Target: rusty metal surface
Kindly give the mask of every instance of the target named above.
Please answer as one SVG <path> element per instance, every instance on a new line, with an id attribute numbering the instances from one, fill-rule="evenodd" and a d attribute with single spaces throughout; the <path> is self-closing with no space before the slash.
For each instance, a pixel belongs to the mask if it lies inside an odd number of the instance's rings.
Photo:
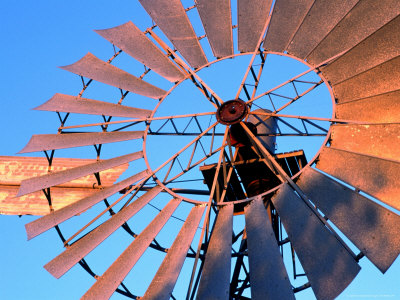
<path id="1" fill-rule="evenodd" d="M 272 0 L 238 0 L 237 3 L 238 34 L 238 50 L 241 52 L 254 52 L 269 14 L 271 8 Z"/>
<path id="2" fill-rule="evenodd" d="M 142 80 L 112 65 L 101 60 L 92 54 L 88 53 L 78 61 L 70 65 L 60 67 L 60 68 L 79 75 L 125 90 L 132 92 L 155 99 L 160 98 L 167 92 Z"/>
<path id="3" fill-rule="evenodd" d="M 310 54 L 307 58 L 309 63 L 316 65 L 337 54 L 356 45 L 373 33 L 396 16 L 400 14 L 400 2 L 397 0 L 382 0 L 378 1 L 374 0 L 364 0 L 358 2 L 354 7 L 338 24 L 329 34 Z"/>
<path id="4" fill-rule="evenodd" d="M 336 84 L 370 69 L 395 57 L 400 55 L 400 36 L 399 32 L 400 26 L 400 15 L 367 38 L 345 54 L 327 66 L 321 69 L 323 74 L 332 84 Z M 398 2 L 398 6 L 400 7 L 400 2 Z"/>
<path id="5" fill-rule="evenodd" d="M 275 4 L 271 19 L 271 22 L 267 32 L 263 47 L 268 51 L 283 52 L 287 49 L 287 47 L 312 5 L 315 0 L 277 0 Z"/>
<path id="6" fill-rule="evenodd" d="M 392 123 L 400 121 L 400 90 L 395 91 L 379 95 L 370 97 L 348 102 L 341 101 L 343 103 L 336 105 L 336 117 L 340 119 L 361 121 L 365 121 L 373 123 Z"/>
<path id="7" fill-rule="evenodd" d="M 400 252 L 400 216 L 370 200 L 362 196 L 358 193 L 342 185 L 325 175 L 307 166 L 297 182 L 301 189 L 326 216 L 365 254 L 379 269 L 383 273 L 387 270 L 397 257 Z"/>
<path id="8" fill-rule="evenodd" d="M 151 299 L 156 300 L 169 300 L 184 262 L 191 243 L 198 227 L 205 208 L 205 206 L 197 206 L 193 207 L 180 231 L 171 247 L 169 248 L 166 256 L 144 295 L 142 299 L 147 300 Z"/>
<path id="9" fill-rule="evenodd" d="M 33 135 L 28 143 L 19 153 L 24 153 L 59 149 L 76 147 L 99 144 L 109 143 L 129 140 L 143 138 L 143 132 L 139 131 L 122 131 L 120 132 L 100 132 L 80 133 L 58 134 L 49 134 Z"/>
<path id="10" fill-rule="evenodd" d="M 294 36 L 287 49 L 288 53 L 293 55 L 299 58 L 304 59 L 323 39 L 352 8 L 359 0 L 338 0 L 334 1 L 328 0 L 316 0 L 307 14 L 298 30 Z"/>
<path id="11" fill-rule="evenodd" d="M 143 151 L 137 152 L 110 159 L 99 161 L 89 164 L 57 172 L 53 172 L 40 176 L 33 177 L 22 181 L 17 197 L 27 194 L 47 188 L 53 186 L 68 182 L 81 177 L 99 172 L 108 169 L 118 166 L 131 161 L 136 160 L 143 157 Z"/>
<path id="12" fill-rule="evenodd" d="M 94 30 L 100 35 L 125 52 L 168 80 L 172 82 L 178 81 L 184 77 L 184 74 L 151 40 L 130 21 L 126 23 L 112 28 L 101 30 Z"/>
<path id="13" fill-rule="evenodd" d="M 249 267 L 251 290 L 251 298 L 260 300 L 269 299 L 295 299 L 292 289 L 282 258 L 269 217 L 263 203 L 262 198 L 257 198 L 244 208 L 245 216 L 248 251 Z"/>
<path id="14" fill-rule="evenodd" d="M 317 164 L 317 168 L 371 195 L 400 211 L 400 188 L 398 183 L 398 179 L 400 172 L 400 163 L 392 161 L 332 148 L 325 147 L 321 152 Z"/>
<path id="15" fill-rule="evenodd" d="M 226 205 L 220 208 L 207 250 L 203 269 L 196 299 L 200 300 L 207 299 L 229 299 L 231 260 L 232 235 L 233 229 L 233 205 Z"/>
<path id="16" fill-rule="evenodd" d="M 359 125 L 333 125 L 331 135 L 331 146 L 338 149 L 345 150 L 392 160 L 396 160 L 400 162 L 400 123 L 395 124 L 381 124 Z"/>
<path id="17" fill-rule="evenodd" d="M 85 293 L 81 299 L 102 299 L 106 300 L 109 299 L 116 289 L 131 270 L 137 262 L 153 240 L 164 226 L 180 203 L 181 199 L 172 199 L 152 221 L 134 240 L 124 251 L 110 267 L 105 271 L 103 275 L 98 278 L 94 285 Z"/>
<path id="18" fill-rule="evenodd" d="M 216 0 L 212 1 L 202 0 L 196 0 L 197 8 L 213 53 L 215 57 L 219 58 L 233 54 L 232 20 L 230 0 Z"/>
<path id="19" fill-rule="evenodd" d="M 400 89 L 400 56 L 377 66 L 369 70 L 340 83 L 333 86 L 333 90 L 339 104 L 340 103 L 381 94 L 393 91 Z"/>
<path id="20" fill-rule="evenodd" d="M 342 245 L 300 198 L 294 192 L 285 182 L 278 191 L 276 195 L 271 199 L 281 219 L 286 231 L 307 276 L 317 299 L 333 299 L 339 295 L 351 282 L 360 270 L 359 266 L 353 258 Z"/>
<path id="21" fill-rule="evenodd" d="M 79 200 L 51 213 L 25 225 L 28 239 L 29 240 L 46 231 L 55 226 L 76 215 L 81 213 L 90 208 L 104 199 L 118 192 L 136 182 L 142 179 L 149 173 L 145 170 L 111 186 L 98 191 L 90 196 L 79 199 Z"/>
<path id="22" fill-rule="evenodd" d="M 152 111 L 144 109 L 137 108 L 116 104 L 90 99 L 79 97 L 56 93 L 53 97 L 43 104 L 33 109 L 36 110 L 51 111 L 76 113 L 83 114 L 88 114 L 112 116 L 122 117 L 137 118 L 144 118 L 149 117 Z"/>
<path id="23" fill-rule="evenodd" d="M 155 197 L 161 192 L 162 188 L 157 186 L 143 195 L 114 215 L 95 229 L 73 244 L 62 253 L 45 265 L 44 268 L 55 277 L 58 278 L 64 274 L 84 257 L 133 216 Z"/>
<path id="24" fill-rule="evenodd" d="M 179 0 L 139 0 L 141 4 L 159 27 L 185 59 L 193 68 L 197 68 L 207 63 L 207 59 L 199 42 L 183 6 Z"/>

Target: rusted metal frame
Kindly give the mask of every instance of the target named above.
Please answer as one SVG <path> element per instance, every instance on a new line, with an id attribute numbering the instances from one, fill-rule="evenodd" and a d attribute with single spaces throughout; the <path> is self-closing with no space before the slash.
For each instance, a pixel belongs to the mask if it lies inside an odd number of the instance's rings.
<path id="1" fill-rule="evenodd" d="M 191 75 L 190 78 L 191 80 L 194 84 L 203 94 L 208 100 L 211 104 L 213 104 L 217 109 L 220 105 L 220 104 L 214 96 L 209 94 L 207 89 L 200 83 L 199 83 L 193 75 Z"/>
<path id="2" fill-rule="evenodd" d="M 201 232 L 197 250 L 196 252 L 196 256 L 193 267 L 189 287 L 188 286 L 187 299 L 191 293 L 194 276 L 196 272 L 197 265 L 200 254 L 201 248 L 202 250 L 203 239 L 208 240 L 208 230 L 210 218 L 210 212 L 212 204 L 213 197 L 216 190 L 219 172 L 221 165 L 223 157 L 223 152 L 221 149 L 216 168 L 216 172 L 214 176 L 213 182 L 210 190 L 210 194 L 207 206 L 205 217 L 203 224 L 203 228 Z M 229 128 L 230 127 L 226 126 L 224 137 L 222 143 L 223 147 L 225 145 L 229 132 Z"/>
<path id="3" fill-rule="evenodd" d="M 172 58 L 175 63 L 187 74 L 191 74 L 192 81 L 207 98 L 210 102 L 210 98 L 204 93 L 204 90 L 207 90 L 210 95 L 217 101 L 211 102 L 217 109 L 219 105 L 223 103 L 223 100 L 203 81 L 197 74 L 197 73 L 190 68 L 175 52 L 175 51 L 170 48 L 161 38 L 156 35 L 152 29 L 147 29 L 145 33 L 149 33 L 152 38 L 160 45 L 162 49 L 168 53 L 167 55 Z M 219 104 L 216 103 L 219 102 Z"/>
<path id="4" fill-rule="evenodd" d="M 240 95 L 241 91 L 244 87 L 249 73 L 251 70 L 253 66 L 254 61 L 259 51 L 260 51 L 261 45 L 263 42 L 263 38 L 268 27 L 271 19 L 271 13 L 269 13 L 269 15 L 266 21 L 258 41 L 257 45 L 252 54 L 252 56 L 245 73 L 243 77 L 242 81 L 236 94 L 235 99 L 238 99 Z M 272 10 L 273 12 L 273 8 L 274 4 L 272 4 Z M 266 62 L 264 61 L 263 65 Z M 262 72 L 262 67 L 261 70 Z"/>
<path id="5" fill-rule="evenodd" d="M 311 287 L 311 285 L 308 281 L 307 283 L 299 287 L 293 289 L 293 292 L 296 293 Z"/>
<path id="6" fill-rule="evenodd" d="M 322 127 L 317 124 L 316 124 L 308 119 L 304 119 L 303 121 L 313 126 L 314 127 L 315 127 L 327 133 L 329 131 L 327 130 L 326 129 Z"/>
<path id="7" fill-rule="evenodd" d="M 259 112 L 249 112 L 249 114 L 258 115 L 268 116 L 272 117 L 289 118 L 293 118 L 303 120 L 310 120 L 325 121 L 333 123 L 356 124 L 366 124 L 366 122 L 361 122 L 350 120 L 331 118 L 311 117 L 307 116 L 293 115 L 279 114 L 275 113 Z"/>
<path id="8" fill-rule="evenodd" d="M 182 115 L 172 116 L 159 117 L 149 118 L 138 118 L 122 120 L 105 122 L 100 123 L 82 124 L 82 125 L 64 126 L 59 128 L 64 129 L 70 129 L 86 127 L 91 127 L 104 125 L 102 126 L 117 124 L 135 122 L 135 124 L 141 122 L 149 122 L 157 120 L 176 119 L 180 118 L 197 117 L 209 115 L 213 115 L 216 113 L 214 112 L 207 112 L 205 113 L 199 113 Z"/>
<path id="9" fill-rule="evenodd" d="M 195 278 L 193 289 L 189 299 L 187 295 L 186 299 L 189 300 L 193 300 L 199 284 L 200 280 L 200 279 L 204 265 L 204 258 L 202 258 L 198 273 L 197 272 L 196 280 Z"/>
<path id="10" fill-rule="evenodd" d="M 303 135 L 306 134 L 302 132 L 298 129 L 294 127 L 294 126 L 280 118 L 280 117 L 275 118 L 284 124 L 298 133 Z"/>
<path id="11" fill-rule="evenodd" d="M 317 65 L 301 73 L 282 83 L 268 91 L 261 94 L 248 101 L 247 104 L 249 104 L 266 95 L 293 81 L 294 81 L 303 76 L 313 71 L 317 71 L 318 74 L 320 72 L 319 69 L 320 68 L 327 65 L 332 61 L 338 58 L 348 52 L 352 47 L 349 48 L 329 58 Z"/>
<path id="12" fill-rule="evenodd" d="M 322 224 L 328 228 L 336 239 L 340 242 L 346 251 L 347 251 L 355 260 L 357 256 L 337 233 L 327 221 L 311 203 L 311 202 L 294 181 L 289 177 L 276 160 L 262 144 L 254 135 L 246 125 L 245 123 L 241 122 L 241 125 L 250 139 L 250 140 L 258 149 L 264 157 L 267 162 L 267 166 L 270 167 L 270 163 L 273 167 L 271 169 L 282 183 L 287 183 L 297 194 L 300 198 L 308 207 L 318 218 Z"/>
<path id="13" fill-rule="evenodd" d="M 230 287 L 230 295 L 234 295 L 236 291 L 238 291 L 239 278 L 244 256 L 244 254 L 240 255 L 238 255 L 236 261 L 234 269 L 232 276 Z M 242 253 L 247 249 L 247 240 L 244 238 L 242 238 L 241 243 L 239 248 L 239 252 Z"/>

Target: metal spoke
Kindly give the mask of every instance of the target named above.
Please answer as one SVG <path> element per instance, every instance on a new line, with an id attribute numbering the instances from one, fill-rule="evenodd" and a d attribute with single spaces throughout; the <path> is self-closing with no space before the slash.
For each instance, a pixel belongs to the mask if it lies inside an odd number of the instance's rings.
<path id="1" fill-rule="evenodd" d="M 271 89 L 253 98 L 245 103 L 249 104 L 264 96 L 269 94 L 274 91 L 290 83 L 295 81 L 299 78 L 313 71 L 317 70 L 321 67 L 326 65 L 333 60 L 343 55 L 351 49 L 346 49 L 346 50 L 339 53 L 327 59 L 316 66 L 305 71 L 299 74 Z"/>
<path id="2" fill-rule="evenodd" d="M 197 265 L 201 250 L 205 233 L 208 235 L 209 220 L 210 216 L 211 209 L 213 196 L 216 189 L 219 172 L 222 162 L 224 154 L 224 151 L 221 149 L 214 177 L 207 206 L 207 208 L 204 220 L 200 237 L 198 247 L 196 252 L 196 256 L 192 271 L 190 282 L 186 298 L 188 299 L 191 292 L 193 282 L 196 271 Z M 229 132 L 229 128 L 227 125 L 226 127 L 222 144 L 223 145 L 226 143 Z M 207 241 L 207 235 L 206 238 Z"/>
<path id="3" fill-rule="evenodd" d="M 255 60 L 257 54 L 260 50 L 261 44 L 262 44 L 264 35 L 267 29 L 271 19 L 271 13 L 269 13 L 269 15 L 266 21 L 261 34 L 257 43 L 257 45 L 252 54 L 252 56 L 248 66 L 244 75 L 242 81 L 236 94 L 235 99 L 238 99 L 242 90 L 245 85 L 245 82 L 248 76 L 250 71 L 254 72 L 254 70 L 252 69 L 254 60 Z M 257 87 L 255 85 L 254 94 Z M 256 74 L 252 73 L 253 77 Z M 271 12 L 272 10 L 273 12 L 273 6 L 272 8 Z M 262 73 L 258 74 L 261 75 L 261 74 Z"/>
<path id="4" fill-rule="evenodd" d="M 211 115 L 215 114 L 215 112 L 206 112 L 204 113 L 199 113 L 182 115 L 168 116 L 161 117 L 143 118 L 136 118 L 124 120 L 106 122 L 96 123 L 86 124 L 67 126 L 63 126 L 58 129 L 61 129 L 59 130 L 80 128 L 98 126 L 104 126 L 116 124 L 129 123 L 150 122 L 156 120 L 169 120 L 181 118 L 196 117 L 202 116 Z"/>
<path id="5" fill-rule="evenodd" d="M 187 75 L 191 77 L 192 81 L 207 98 L 214 107 L 218 108 L 218 106 L 224 102 L 197 74 L 197 73 L 190 68 L 165 42 L 152 31 L 152 29 L 148 29 L 146 32 L 150 34 L 154 39 L 169 55 Z M 213 98 L 218 101 L 213 101 L 212 97 Z"/>
<path id="6" fill-rule="evenodd" d="M 353 252 L 343 240 L 324 218 L 311 203 L 307 196 L 305 195 L 299 187 L 290 177 L 283 169 L 279 164 L 274 157 L 262 144 L 246 125 L 245 123 L 241 122 L 241 125 L 245 131 L 250 140 L 263 156 L 266 162 L 266 164 L 282 183 L 287 183 L 299 196 L 308 207 L 318 218 L 332 233 L 335 237 L 349 253 L 356 260 L 357 255 Z"/>
<path id="7" fill-rule="evenodd" d="M 310 120 L 325 121 L 333 123 L 356 124 L 367 124 L 367 122 L 340 119 L 332 118 L 328 118 L 312 117 L 308 116 L 290 115 L 273 113 L 261 112 L 251 112 L 248 114 L 259 115 L 274 117 L 287 118 L 291 118 L 303 120 Z"/>

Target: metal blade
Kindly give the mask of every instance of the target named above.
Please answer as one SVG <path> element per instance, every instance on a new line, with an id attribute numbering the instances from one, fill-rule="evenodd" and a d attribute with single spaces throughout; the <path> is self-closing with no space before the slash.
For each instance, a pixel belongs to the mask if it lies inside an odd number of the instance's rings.
<path id="1" fill-rule="evenodd" d="M 207 63 L 207 59 L 200 44 L 183 7 L 180 0 L 139 0 L 141 4 L 163 32 L 191 66 L 197 68 Z"/>
<path id="2" fill-rule="evenodd" d="M 70 65 L 60 67 L 60 68 L 79 75 L 125 90 L 155 99 L 160 98 L 167 92 L 142 80 L 112 65 L 101 60 L 92 54 L 88 53 L 78 61 Z"/>
<path id="3" fill-rule="evenodd" d="M 113 28 L 102 30 L 94 30 L 100 35 L 125 52 L 171 82 L 175 82 L 182 79 L 185 75 L 178 67 L 139 29 L 130 21 L 129 22 Z"/>
<path id="4" fill-rule="evenodd" d="M 310 54 L 306 60 L 312 64 L 316 65 L 337 54 L 346 49 L 349 49 L 362 41 L 396 16 L 400 14 L 400 2 L 396 0 L 383 0 L 379 1 L 371 0 L 364 0 L 358 2 L 354 7 Z M 379 47 L 379 44 L 374 45 Z"/>
<path id="5" fill-rule="evenodd" d="M 400 161 L 400 134 L 399 136 L 400 128 L 400 124 L 382 124 L 360 125 L 346 125 L 333 125 L 331 133 L 331 146 L 338 149 L 374 156 L 382 158 Z"/>
<path id="6" fill-rule="evenodd" d="M 33 109 L 36 110 L 50 111 L 63 112 L 67 112 L 83 114 L 88 114 L 112 116 L 120 117 L 139 118 L 144 118 L 149 117 L 152 111 L 144 109 L 137 108 L 95 100 L 73 96 L 56 93 L 52 98 L 45 103 Z"/>
<path id="7" fill-rule="evenodd" d="M 262 198 L 257 198 L 244 208 L 246 224 L 246 229 L 248 248 L 248 254 L 250 271 L 251 299 L 295 299 L 292 289 L 273 230 L 271 223 L 263 203 Z"/>
<path id="8" fill-rule="evenodd" d="M 114 215 L 109 219 L 66 249 L 66 250 L 44 266 L 45 269 L 55 277 L 58 278 L 64 274 L 84 257 L 133 216 L 155 197 L 161 192 L 162 188 L 157 186 L 137 199 L 132 203 Z"/>
<path id="9" fill-rule="evenodd" d="M 306 273 L 311 285 L 317 299 L 333 299 L 339 295 L 351 282 L 360 270 L 359 266 L 353 258 L 342 245 L 300 198 L 296 194 L 285 182 L 272 199 L 272 201 L 281 219 L 289 238 Z"/>
<path id="10" fill-rule="evenodd" d="M 58 185 L 82 177 L 115 167 L 131 161 L 136 160 L 143 157 L 143 152 L 141 151 L 122 156 L 89 164 L 68 169 L 62 171 L 49 173 L 45 175 L 41 176 L 33 177 L 22 181 L 18 192 L 17 197 L 41 190 L 49 187 Z"/>
<path id="11" fill-rule="evenodd" d="M 136 263 L 172 215 L 175 210 L 181 202 L 181 199 L 172 199 L 166 206 L 140 234 L 105 272 L 85 294 L 81 299 L 109 299 L 114 292 Z"/>
<path id="12" fill-rule="evenodd" d="M 324 75 L 332 84 L 336 84 L 370 69 L 395 57 L 400 55 L 400 37 L 399 33 L 400 23 L 400 15 L 384 26 L 345 54 L 327 66 L 321 69 Z M 399 7 L 400 9 L 400 2 L 397 2 Z"/>
<path id="13" fill-rule="evenodd" d="M 398 184 L 398 176 L 400 173 L 400 163 L 392 161 L 332 148 L 324 147 L 320 154 L 317 164 L 317 168 L 375 197 L 400 211 L 400 188 Z"/>
<path id="14" fill-rule="evenodd" d="M 361 99 L 349 102 L 341 101 L 341 104 L 336 105 L 336 117 L 339 119 L 363 121 L 374 123 L 392 123 L 399 122 L 400 110 L 400 90 L 396 91 Z"/>
<path id="15" fill-rule="evenodd" d="M 166 256 L 142 299 L 147 300 L 151 299 L 156 300 L 166 300 L 170 299 L 173 290 L 187 254 L 189 248 L 198 227 L 205 208 L 205 206 L 195 206 L 191 211 L 178 235 L 175 240 L 171 248 L 169 248 Z"/>
<path id="16" fill-rule="evenodd" d="M 305 194 L 306 193 L 318 208 L 369 258 L 379 269 L 383 273 L 388 269 L 400 253 L 400 216 L 370 200 L 362 196 L 358 193 L 342 185 L 325 175 L 307 166 L 303 171 L 297 183 Z"/>
<path id="17" fill-rule="evenodd" d="M 334 1 L 316 0 L 307 14 L 298 30 L 289 44 L 287 52 L 299 58 L 304 59 L 323 39 L 352 8 L 359 0 L 338 0 Z"/>
<path id="18" fill-rule="evenodd" d="M 147 169 L 122 181 L 104 189 L 103 189 L 96 193 L 82 199 L 78 201 L 53 212 L 25 225 L 27 233 L 28 239 L 29 240 L 46 231 L 72 217 L 78 214 L 83 212 L 99 202 L 116 193 L 136 182 L 144 178 L 148 173 Z"/>
<path id="19" fill-rule="evenodd" d="M 297 31 L 312 5 L 315 0 L 276 0 L 270 23 L 263 46 L 266 50 L 274 52 L 283 52 L 286 50 L 289 43 Z"/>
<path id="20" fill-rule="evenodd" d="M 220 208 L 207 250 L 203 269 L 196 299 L 229 299 L 231 257 L 232 238 L 233 222 L 233 205 L 226 205 Z"/>
<path id="21" fill-rule="evenodd" d="M 262 33 L 265 24 L 269 14 L 271 8 L 272 0 L 237 0 L 238 37 L 238 50 L 241 52 L 252 52 L 256 49 L 258 41 Z"/>
<path id="22" fill-rule="evenodd" d="M 231 7 L 230 0 L 216 0 L 212 1 L 202 0 L 196 0 L 197 8 L 213 53 L 215 57 L 219 58 L 233 54 L 232 20 L 231 13 Z"/>
<path id="23" fill-rule="evenodd" d="M 28 143 L 19 153 L 24 153 L 59 149 L 77 147 L 85 146 L 89 145 L 102 144 L 123 141 L 142 138 L 144 133 L 141 131 L 122 131 L 120 132 L 101 132 L 79 133 L 57 134 L 51 134 L 33 135 Z"/>
<path id="24" fill-rule="evenodd" d="M 400 89 L 400 71 L 400 56 L 395 58 L 347 80 L 333 86 L 333 89 L 337 99 L 338 103 L 346 102 L 358 99 L 382 94 Z"/>

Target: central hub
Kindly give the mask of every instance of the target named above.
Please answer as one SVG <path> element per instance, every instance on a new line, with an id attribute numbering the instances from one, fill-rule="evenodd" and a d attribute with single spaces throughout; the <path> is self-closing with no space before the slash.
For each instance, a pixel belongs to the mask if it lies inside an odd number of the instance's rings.
<path id="1" fill-rule="evenodd" d="M 248 109 L 246 103 L 240 99 L 234 99 L 236 100 L 231 100 L 223 103 L 218 109 L 216 115 L 216 117 L 219 123 L 226 125 L 231 125 L 237 123 L 238 123 L 247 115 L 248 111 Z"/>

